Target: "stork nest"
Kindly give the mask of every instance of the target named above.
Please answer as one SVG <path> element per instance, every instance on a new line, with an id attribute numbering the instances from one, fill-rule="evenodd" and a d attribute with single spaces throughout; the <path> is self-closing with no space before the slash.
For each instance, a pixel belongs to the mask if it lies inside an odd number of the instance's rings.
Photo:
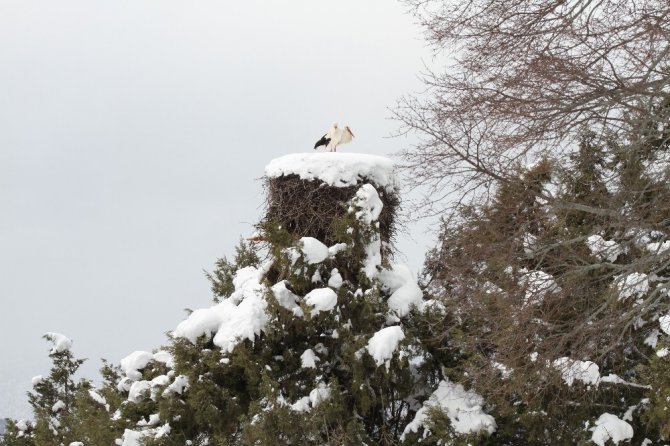
<path id="1" fill-rule="evenodd" d="M 275 178 L 268 178 L 265 182 L 267 211 L 265 221 L 275 221 L 296 238 L 309 236 L 318 239 L 329 247 L 341 241 L 337 239 L 334 223 L 344 217 L 347 212 L 350 202 L 354 197 L 360 186 L 338 187 L 330 186 L 317 180 L 304 180 L 295 175 L 288 175 Z M 375 187 L 383 204 L 383 207 L 378 220 L 381 240 L 390 246 L 394 241 L 396 232 L 395 218 L 400 202 L 399 196 L 380 187 Z"/>

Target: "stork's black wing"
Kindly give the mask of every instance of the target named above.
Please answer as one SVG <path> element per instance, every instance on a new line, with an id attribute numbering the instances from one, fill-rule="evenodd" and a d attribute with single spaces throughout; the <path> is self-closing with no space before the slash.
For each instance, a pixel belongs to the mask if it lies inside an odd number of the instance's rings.
<path id="1" fill-rule="evenodd" d="M 326 134 L 318 141 L 317 141 L 314 147 L 314 149 L 317 149 L 319 146 L 324 145 L 328 145 L 330 141 L 330 138 L 327 138 L 327 134 Z"/>

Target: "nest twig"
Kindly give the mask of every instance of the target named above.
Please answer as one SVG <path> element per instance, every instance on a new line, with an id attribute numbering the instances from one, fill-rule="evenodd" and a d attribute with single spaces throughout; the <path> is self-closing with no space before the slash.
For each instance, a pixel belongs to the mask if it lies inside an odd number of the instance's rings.
<path id="1" fill-rule="evenodd" d="M 281 224 L 286 230 L 297 238 L 307 236 L 316 238 L 326 245 L 331 246 L 339 242 L 333 223 L 345 215 L 350 202 L 365 179 L 358 186 L 340 187 L 330 186 L 319 181 L 302 180 L 296 174 L 274 178 L 269 178 L 265 180 L 267 210 L 265 221 L 275 221 Z M 379 217 L 380 238 L 390 246 L 394 240 L 396 230 L 395 223 L 395 218 L 400 202 L 398 195 L 383 188 L 375 187 L 383 203 L 383 208 Z"/>

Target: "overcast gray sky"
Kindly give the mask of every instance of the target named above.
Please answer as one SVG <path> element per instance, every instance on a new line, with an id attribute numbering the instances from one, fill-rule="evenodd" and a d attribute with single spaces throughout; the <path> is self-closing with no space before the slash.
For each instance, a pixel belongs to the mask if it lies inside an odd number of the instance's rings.
<path id="1" fill-rule="evenodd" d="M 240 236 L 250 234 L 262 211 L 261 177 L 268 160 L 292 152 L 308 151 L 333 122 L 348 123 L 358 138 L 340 150 L 390 155 L 408 144 L 408 140 L 384 138 L 397 129 L 387 109 L 402 95 L 422 88 L 417 77 L 427 53 L 419 30 L 402 6 L 391 0 L 286 1 L 66 0 L 0 0 L 0 416 L 23 417 L 29 415 L 25 394 L 32 376 L 49 372 L 48 346 L 40 335 L 52 330 L 73 337 L 76 356 L 90 358 L 83 369 L 85 376 L 96 377 L 100 356 L 115 362 L 134 350 L 150 350 L 166 342 L 166 335 L 185 315 L 182 309 L 210 306 L 212 294 L 201 270 L 210 269 L 218 257 L 231 254 Z M 399 245 L 415 272 L 431 239 L 421 226 L 412 226 L 413 241 L 404 236 Z"/>

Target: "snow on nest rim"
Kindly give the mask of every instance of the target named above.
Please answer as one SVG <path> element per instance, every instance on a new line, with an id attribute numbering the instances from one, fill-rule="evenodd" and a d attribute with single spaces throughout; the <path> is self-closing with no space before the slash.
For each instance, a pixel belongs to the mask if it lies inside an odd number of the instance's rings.
<path id="1" fill-rule="evenodd" d="M 390 191 L 395 190 L 397 186 L 393 172 L 395 163 L 390 159 L 385 157 L 367 154 L 328 152 L 319 152 L 315 153 L 299 153 L 289 154 L 272 160 L 265 168 L 265 175 L 269 178 L 277 178 L 283 176 L 296 175 L 305 180 L 313 180 L 317 179 L 331 186 L 340 187 L 354 186 L 364 179 Z"/>

